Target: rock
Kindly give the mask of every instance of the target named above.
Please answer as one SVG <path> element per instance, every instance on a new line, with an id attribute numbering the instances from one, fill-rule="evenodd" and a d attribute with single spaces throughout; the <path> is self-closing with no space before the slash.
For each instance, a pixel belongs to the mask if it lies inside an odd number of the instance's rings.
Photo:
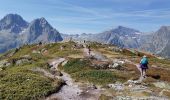
<path id="1" fill-rule="evenodd" d="M 93 89 L 97 89 L 97 87 L 93 84 L 89 85 L 88 84 L 88 88 Z"/>
<path id="2" fill-rule="evenodd" d="M 112 88 L 118 91 L 123 91 L 125 88 L 124 84 L 117 82 L 114 84 L 108 84 L 108 87 Z"/>
<path id="3" fill-rule="evenodd" d="M 1 62 L 0 60 L 0 67 L 2 67 L 8 62 L 6 60 L 2 60 Z"/>
<path id="4" fill-rule="evenodd" d="M 99 100 L 113 100 L 113 97 L 104 95 L 105 94 L 101 94 L 99 98 Z"/>
<path id="5" fill-rule="evenodd" d="M 109 65 L 109 68 L 114 69 L 116 69 L 120 70 L 122 66 L 121 65 L 117 63 L 112 63 L 114 64 Z"/>
<path id="6" fill-rule="evenodd" d="M 68 60 L 65 60 L 64 63 L 63 61 L 61 65 L 64 66 L 66 63 L 67 65 Z"/>
<path id="7" fill-rule="evenodd" d="M 48 49 L 45 48 L 41 49 L 41 53 L 47 52 L 47 50 Z"/>
<path id="8" fill-rule="evenodd" d="M 29 55 L 25 55 L 21 57 L 31 59 L 31 56 Z"/>
<path id="9" fill-rule="evenodd" d="M 170 90 L 164 89 L 159 93 L 159 96 L 166 96 L 170 98 Z"/>
<path id="10" fill-rule="evenodd" d="M 92 66 L 93 67 L 96 69 L 105 69 L 109 68 L 109 62 L 101 61 L 93 60 L 92 62 L 91 60 Z"/>
<path id="11" fill-rule="evenodd" d="M 92 57 L 98 61 L 108 61 L 107 57 L 98 52 L 94 52 L 96 53 L 92 53 L 91 56 L 94 56 Z"/>
<path id="12" fill-rule="evenodd" d="M 60 71 L 56 71 L 55 74 L 57 76 L 62 76 L 63 75 Z"/>
<path id="13" fill-rule="evenodd" d="M 140 84 L 142 82 L 138 80 L 128 80 L 127 83 L 130 84 Z"/>
<path id="14" fill-rule="evenodd" d="M 117 47 L 113 47 L 112 50 L 112 51 L 117 52 L 122 52 L 122 49 Z"/>
<path id="15" fill-rule="evenodd" d="M 12 64 L 6 61 L 7 60 L 4 60 L 0 61 L 0 68 L 4 69 L 1 67 L 7 67 L 11 65 Z"/>
<path id="16" fill-rule="evenodd" d="M 21 59 L 16 59 L 14 60 L 14 64 L 18 65 L 19 66 L 25 63 L 31 63 L 31 58 L 19 58 Z"/>
<path id="17" fill-rule="evenodd" d="M 6 67 L 11 65 L 12 64 L 8 62 L 3 65 L 6 66 Z"/>
<path id="18" fill-rule="evenodd" d="M 34 50 L 33 49 L 32 53 L 42 53 L 40 51 Z"/>
<path id="19" fill-rule="evenodd" d="M 109 68 L 120 70 L 122 67 L 122 65 L 126 62 L 118 59 L 114 59 L 112 64 L 109 65 Z"/>
<path id="20" fill-rule="evenodd" d="M 117 63 L 122 65 L 123 64 L 126 62 L 120 59 L 115 59 L 114 58 L 113 63 Z"/>
<path id="21" fill-rule="evenodd" d="M 167 89 L 170 89 L 170 84 L 166 82 L 156 82 L 152 84 L 156 87 Z"/>
<path id="22" fill-rule="evenodd" d="M 129 96 L 117 96 L 115 100 L 134 100 Z M 142 100 L 143 100 L 143 99 L 142 98 Z"/>

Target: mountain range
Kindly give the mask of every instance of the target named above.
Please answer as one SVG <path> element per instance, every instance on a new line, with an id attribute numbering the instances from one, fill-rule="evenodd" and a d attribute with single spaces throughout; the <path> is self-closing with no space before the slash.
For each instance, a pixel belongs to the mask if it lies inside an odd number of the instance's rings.
<path id="1" fill-rule="evenodd" d="M 73 40 L 80 41 L 86 40 L 87 41 L 94 41 L 106 44 L 110 44 L 118 46 L 122 48 L 131 48 L 140 50 L 145 51 L 159 55 L 163 57 L 170 58 L 170 37 L 170 26 L 163 26 L 158 30 L 155 32 L 149 32 L 147 33 L 141 32 L 137 30 L 132 28 L 128 28 L 123 26 L 119 26 L 113 29 L 96 34 L 88 34 L 84 33 L 79 35 L 80 34 L 70 35 L 62 34 L 62 36 L 65 40 L 66 39 L 72 38 Z"/>
<path id="2" fill-rule="evenodd" d="M 12 48 L 15 48 L 20 46 L 26 43 L 30 44 L 31 43 L 43 42 L 47 43 L 54 42 L 62 41 L 63 40 L 59 32 L 48 23 L 46 19 L 42 17 L 43 18 L 38 18 L 30 22 L 30 23 L 24 20 L 20 15 L 16 14 L 7 14 L 5 17 L 0 20 L 0 52 L 4 52 Z"/>
<path id="3" fill-rule="evenodd" d="M 135 29 L 122 26 L 119 26 L 115 28 L 96 34 L 87 33 L 70 35 L 61 33 L 51 26 L 45 18 L 37 18 L 30 22 L 25 21 L 20 15 L 16 14 L 8 14 L 0 20 L 0 51 L 1 53 L 6 51 L 12 48 L 20 47 L 24 44 L 31 44 L 41 42 L 47 43 L 56 42 L 69 39 L 72 38 L 73 40 L 80 41 L 86 40 L 87 41 L 93 41 L 102 43 L 106 44 L 110 44 L 118 46 L 122 48 L 132 48 L 146 51 L 151 52 L 164 57 L 170 58 L 170 26 L 163 26 L 155 32 L 145 34 L 147 33 L 139 32 L 141 31 Z"/>

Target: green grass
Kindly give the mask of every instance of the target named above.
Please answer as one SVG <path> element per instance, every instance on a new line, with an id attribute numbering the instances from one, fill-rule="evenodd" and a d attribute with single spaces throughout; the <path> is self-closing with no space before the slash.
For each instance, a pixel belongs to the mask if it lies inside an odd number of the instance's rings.
<path id="1" fill-rule="evenodd" d="M 47 64 L 48 58 L 40 54 L 32 54 L 32 52 L 30 48 L 26 47 L 22 47 L 22 49 L 11 57 L 7 59 L 9 60 L 7 61 L 17 60 L 21 59 L 23 55 L 29 54 L 31 57 L 32 58 L 31 63 L 24 63 L 20 65 L 18 65 L 14 64 L 10 66 L 5 68 L 4 70 L 0 71 L 0 100 L 37 100 L 42 98 L 57 90 L 61 86 L 62 82 L 61 80 L 57 79 L 51 79 L 47 77 L 43 76 L 43 74 L 35 72 L 32 72 L 31 69 L 38 67 L 45 69 L 48 71 L 49 67 L 48 62 Z M 29 50 L 26 50 L 27 49 Z"/>
<path id="2" fill-rule="evenodd" d="M 149 62 L 152 64 L 161 66 L 162 67 L 170 67 L 170 60 L 166 59 L 162 59 L 154 58 L 149 58 Z"/>
<path id="3" fill-rule="evenodd" d="M 88 70 L 89 68 L 88 62 L 83 60 L 82 61 L 79 59 L 72 59 L 63 67 L 64 71 L 65 71 L 70 74 L 80 71 L 84 70 Z"/>
<path id="4" fill-rule="evenodd" d="M 61 83 L 59 80 L 56 80 L 50 79 L 38 73 L 33 72 L 27 69 L 31 67 L 29 66 L 21 67 L 13 67 L 5 71 L 0 74 L 0 99 L 5 100 L 3 99 L 12 100 L 26 100 L 24 99 L 30 100 L 34 100 L 39 99 L 46 96 L 47 95 L 51 92 L 55 91 L 56 89 L 60 87 Z"/>
<path id="5" fill-rule="evenodd" d="M 117 77 L 117 76 L 112 73 L 111 71 L 101 70 L 91 70 L 87 71 L 78 72 L 74 74 L 73 73 L 73 77 L 77 80 L 82 80 L 87 82 L 96 84 L 100 85 L 104 85 L 110 83 L 114 83 L 116 81 Z"/>
<path id="6" fill-rule="evenodd" d="M 89 60 L 83 59 L 71 59 L 67 64 L 62 67 L 60 65 L 60 69 L 62 69 L 66 72 L 70 74 L 72 77 L 73 78 L 78 81 L 82 81 L 96 84 L 101 85 L 109 84 L 110 83 L 115 83 L 113 82 L 124 80 L 123 77 L 120 76 L 111 71 L 107 70 L 98 70 L 91 66 L 91 64 Z"/>
<path id="7" fill-rule="evenodd" d="M 82 52 L 79 50 L 74 50 L 73 51 L 72 46 L 76 44 L 73 42 L 67 42 L 65 43 L 57 43 L 46 45 L 45 47 L 49 52 L 49 56 L 56 57 L 54 56 L 62 57 L 66 57 L 72 54 L 80 54 L 81 56 Z M 61 45 L 62 46 L 66 47 L 62 50 L 60 50 Z"/>
<path id="8" fill-rule="evenodd" d="M 36 44 L 32 45 L 25 45 L 18 50 L 13 56 L 9 57 L 5 56 L 7 55 L 14 51 L 15 49 L 9 51 L 2 55 L 1 60 L 7 60 L 7 61 L 12 63 L 10 66 L 6 67 L 4 65 L 4 69 L 0 72 L 0 100 L 34 100 L 41 99 L 46 96 L 53 92 L 58 90 L 62 83 L 62 81 L 58 79 L 51 79 L 47 77 L 45 77 L 42 73 L 34 72 L 30 69 L 33 69 L 37 67 L 45 69 L 49 72 L 49 66 L 47 62 L 50 59 L 56 58 L 57 57 L 64 56 L 64 57 L 70 54 L 76 54 L 81 53 L 80 50 L 72 50 L 71 47 L 76 43 L 72 42 L 67 42 L 69 43 L 57 43 L 44 45 L 38 46 Z M 31 62 L 32 63 L 23 63 L 19 65 L 17 65 L 11 62 L 15 61 L 13 62 L 24 58 L 22 57 L 26 55 L 29 55 Z M 42 50 L 43 49 L 49 50 L 48 51 L 47 55 L 44 55 L 40 53 L 32 53 L 33 50 L 40 51 Z M 61 44 L 62 45 L 66 46 L 64 50 L 60 50 L 60 48 Z"/>

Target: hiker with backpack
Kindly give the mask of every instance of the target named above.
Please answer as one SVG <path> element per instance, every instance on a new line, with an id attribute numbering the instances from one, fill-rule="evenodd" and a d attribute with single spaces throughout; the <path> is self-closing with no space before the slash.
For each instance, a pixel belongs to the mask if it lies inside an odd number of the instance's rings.
<path id="1" fill-rule="evenodd" d="M 142 70 L 141 74 L 145 79 L 146 76 L 146 71 L 148 68 L 148 59 L 146 55 L 144 55 L 140 62 L 141 72 Z"/>

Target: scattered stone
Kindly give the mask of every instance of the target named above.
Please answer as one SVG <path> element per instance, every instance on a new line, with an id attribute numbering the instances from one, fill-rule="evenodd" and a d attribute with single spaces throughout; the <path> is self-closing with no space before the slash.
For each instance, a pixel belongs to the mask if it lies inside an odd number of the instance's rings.
<path id="1" fill-rule="evenodd" d="M 121 48 L 117 47 L 113 47 L 112 50 L 112 51 L 117 52 L 122 52 L 123 50 Z"/>
<path id="2" fill-rule="evenodd" d="M 65 60 L 64 63 L 63 61 L 61 65 L 64 66 L 66 63 L 67 65 L 68 60 Z"/>
<path id="3" fill-rule="evenodd" d="M 94 52 L 96 53 L 92 52 L 91 55 L 92 57 L 93 55 L 93 58 L 99 61 L 108 61 L 107 57 L 98 52 Z"/>
<path id="4" fill-rule="evenodd" d="M 117 63 L 114 63 L 108 66 L 110 67 L 108 68 L 120 70 L 122 66 L 121 65 Z"/>
<path id="5" fill-rule="evenodd" d="M 159 96 L 166 96 L 170 98 L 170 90 L 164 89 L 159 93 Z"/>
<path id="6" fill-rule="evenodd" d="M 4 60 L 0 61 L 0 68 L 4 69 L 1 67 L 7 67 L 11 65 L 11 63 L 7 62 L 9 61 Z"/>
<path id="7" fill-rule="evenodd" d="M 112 64 L 109 65 L 109 68 L 114 69 L 120 70 L 122 67 L 122 65 L 126 62 L 118 59 L 114 59 L 112 63 Z"/>
<path id="8" fill-rule="evenodd" d="M 152 84 L 156 87 L 167 89 L 170 89 L 170 84 L 166 82 L 156 82 Z"/>
<path id="9" fill-rule="evenodd" d="M 113 100 L 113 97 L 104 95 L 105 94 L 101 94 L 99 98 L 99 100 Z"/>
<path id="10" fill-rule="evenodd" d="M 124 84 L 117 82 L 114 84 L 108 84 L 108 87 L 112 88 L 118 91 L 123 91 L 125 88 Z"/>
<path id="11" fill-rule="evenodd" d="M 40 54 L 42 52 L 35 50 L 33 50 L 32 53 L 39 53 Z"/>
<path id="12" fill-rule="evenodd" d="M 101 61 L 93 60 L 92 62 L 91 60 L 92 66 L 96 69 L 107 69 L 109 66 L 109 62 Z"/>
<path id="13" fill-rule="evenodd" d="M 25 63 L 29 63 L 32 62 L 28 59 L 20 59 L 16 61 L 15 64 L 19 66 Z"/>
<path id="14" fill-rule="evenodd" d="M 8 62 L 3 65 L 6 66 L 6 67 L 11 65 L 12 64 Z"/>
<path id="15" fill-rule="evenodd" d="M 2 60 L 1 62 L 0 60 L 0 67 L 2 67 L 8 62 L 6 60 Z"/>
<path id="16" fill-rule="evenodd" d="M 91 84 L 87 86 L 89 89 L 97 89 L 97 87 L 93 84 Z"/>
<path id="17" fill-rule="evenodd" d="M 60 48 L 61 51 L 65 49 L 67 47 L 65 45 L 61 45 Z"/>
<path id="18" fill-rule="evenodd" d="M 56 71 L 54 75 L 58 76 L 62 76 L 63 75 L 60 71 Z"/>
<path id="19" fill-rule="evenodd" d="M 116 100 L 134 100 L 129 96 L 118 96 L 117 95 Z M 143 100 L 143 99 L 142 98 L 142 100 Z"/>
<path id="20" fill-rule="evenodd" d="M 29 55 L 25 55 L 21 57 L 25 58 L 30 59 L 31 59 L 31 56 Z"/>

